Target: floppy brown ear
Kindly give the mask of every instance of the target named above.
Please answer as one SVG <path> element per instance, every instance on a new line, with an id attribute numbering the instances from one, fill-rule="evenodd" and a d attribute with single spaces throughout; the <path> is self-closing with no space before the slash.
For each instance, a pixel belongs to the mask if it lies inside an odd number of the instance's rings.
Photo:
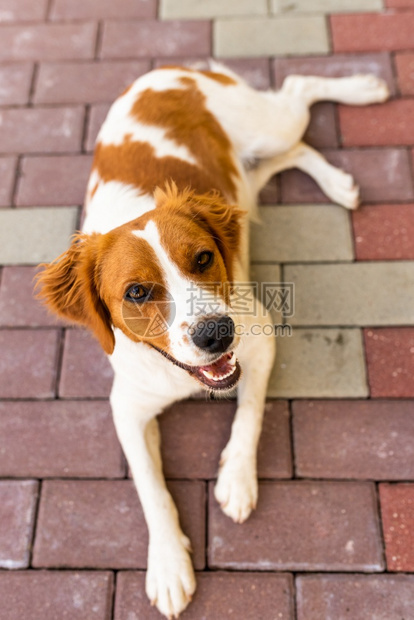
<path id="1" fill-rule="evenodd" d="M 241 219 L 246 213 L 236 206 L 225 203 L 219 194 L 214 192 L 208 195 L 198 196 L 194 196 L 194 201 L 192 209 L 196 216 L 203 221 L 212 235 L 223 258 L 227 271 L 229 281 L 233 280 L 233 265 L 235 256 L 240 252 Z"/>
<path id="2" fill-rule="evenodd" d="M 115 341 L 108 310 L 99 295 L 99 280 L 98 282 L 100 248 L 102 243 L 102 235 L 96 233 L 91 235 L 78 234 L 74 236 L 70 248 L 51 263 L 41 265 L 44 269 L 36 277 L 36 288 L 40 289 L 37 295 L 53 312 L 62 317 L 89 327 L 100 342 L 107 355 L 113 352 Z"/>

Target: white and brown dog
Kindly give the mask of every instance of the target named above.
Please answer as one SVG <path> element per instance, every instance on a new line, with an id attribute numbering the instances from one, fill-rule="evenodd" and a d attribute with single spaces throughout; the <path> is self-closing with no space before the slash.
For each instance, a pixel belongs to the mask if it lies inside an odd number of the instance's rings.
<path id="1" fill-rule="evenodd" d="M 138 79 L 115 101 L 99 134 L 86 199 L 86 216 L 82 232 L 75 237 L 70 248 L 40 274 L 41 295 L 56 313 L 90 328 L 108 355 L 115 373 L 111 399 L 115 426 L 134 478 L 149 530 L 149 545 L 146 590 L 151 601 L 168 617 L 177 617 L 190 601 L 196 587 L 188 539 L 181 530 L 177 511 L 163 479 L 157 415 L 173 402 L 193 395 L 202 388 L 224 394 L 238 384 L 238 405 L 229 442 L 223 452 L 214 494 L 226 514 L 238 523 L 247 519 L 257 500 L 256 450 L 260 434 L 267 384 L 275 353 L 275 339 L 257 329 L 255 337 L 244 337 L 251 324 L 270 322 L 264 307 L 256 316 L 235 314 L 231 299 L 238 282 L 247 283 L 249 270 L 247 215 L 254 218 L 258 193 L 273 174 L 295 166 L 312 176 L 331 200 L 353 210 L 358 204 L 358 191 L 351 176 L 330 165 L 319 153 L 300 141 L 309 122 L 309 107 L 321 99 L 359 105 L 384 101 L 389 95 L 386 84 L 372 75 L 335 79 L 289 76 L 279 92 L 257 92 L 225 67 L 212 63 L 208 72 L 173 66 L 157 70 Z M 193 302 L 214 289 L 214 303 L 201 313 Z"/>

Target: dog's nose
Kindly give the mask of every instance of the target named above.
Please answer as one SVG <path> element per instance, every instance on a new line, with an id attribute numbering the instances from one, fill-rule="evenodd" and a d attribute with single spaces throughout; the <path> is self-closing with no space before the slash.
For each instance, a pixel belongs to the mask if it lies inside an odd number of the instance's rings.
<path id="1" fill-rule="evenodd" d="M 230 316 L 224 315 L 224 316 L 205 319 L 198 322 L 192 334 L 192 339 L 194 344 L 201 349 L 210 353 L 225 352 L 234 340 L 234 323 Z"/>

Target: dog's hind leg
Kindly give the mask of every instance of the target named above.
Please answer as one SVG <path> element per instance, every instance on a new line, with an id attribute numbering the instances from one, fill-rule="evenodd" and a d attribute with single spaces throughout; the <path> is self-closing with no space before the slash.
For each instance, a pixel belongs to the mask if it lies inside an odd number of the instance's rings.
<path id="1" fill-rule="evenodd" d="M 390 94 L 387 84 L 381 79 L 373 75 L 357 75 L 349 77 L 337 78 L 327 78 L 312 76 L 306 76 L 290 75 L 285 80 L 280 92 L 292 97 L 297 98 L 304 99 L 309 106 L 319 101 L 332 101 L 350 105 L 364 105 L 383 102 L 389 98 Z"/>
<path id="2" fill-rule="evenodd" d="M 300 142 L 288 152 L 259 162 L 258 166 L 247 173 L 252 189 L 257 193 L 273 175 L 287 169 L 297 168 L 310 175 L 318 184 L 327 196 L 335 202 L 349 209 L 357 209 L 359 202 L 359 190 L 355 184 L 352 176 L 333 166 L 317 151 L 304 143 Z"/>

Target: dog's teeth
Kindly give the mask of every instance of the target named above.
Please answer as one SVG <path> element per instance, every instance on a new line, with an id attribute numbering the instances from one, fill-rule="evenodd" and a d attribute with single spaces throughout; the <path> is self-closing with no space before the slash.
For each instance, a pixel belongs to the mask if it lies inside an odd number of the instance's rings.
<path id="1" fill-rule="evenodd" d="M 215 375 L 211 372 L 206 370 L 202 370 L 203 373 L 207 378 L 215 380 Z"/>
<path id="2" fill-rule="evenodd" d="M 235 366 L 237 362 L 236 356 L 235 356 L 234 352 L 233 352 L 230 359 L 229 358 L 228 363 L 232 365 L 233 366 Z"/>

